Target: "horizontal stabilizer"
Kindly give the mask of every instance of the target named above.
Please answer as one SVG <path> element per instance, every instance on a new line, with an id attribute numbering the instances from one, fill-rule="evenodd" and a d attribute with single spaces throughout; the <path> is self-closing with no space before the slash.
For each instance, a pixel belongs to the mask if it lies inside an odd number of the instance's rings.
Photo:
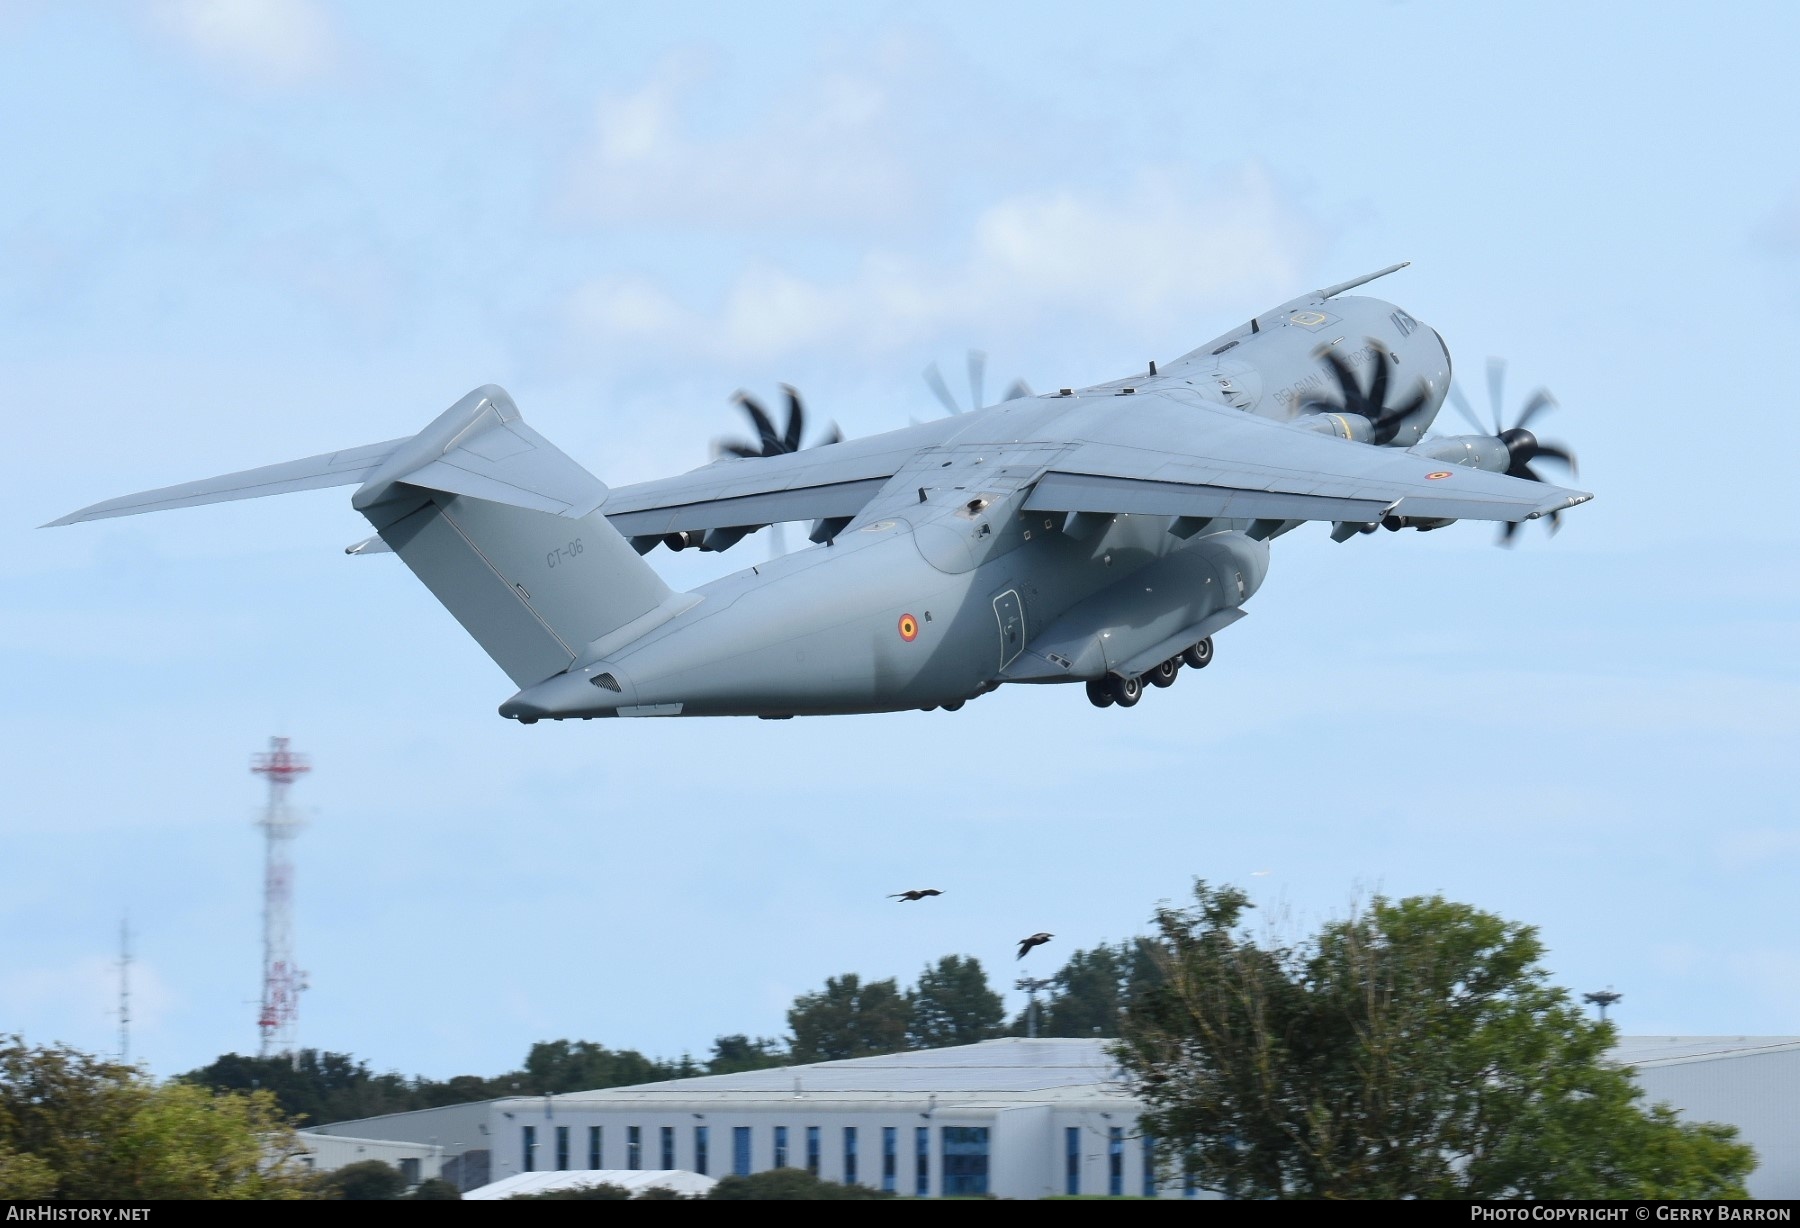
<path id="1" fill-rule="evenodd" d="M 363 446 L 115 498 L 87 507 L 42 526 L 50 527 L 156 511 L 360 483 L 406 440 L 400 439 Z"/>
<path id="2" fill-rule="evenodd" d="M 576 519 L 583 518 L 600 506 L 609 492 L 604 484 L 526 424 L 506 391 L 490 384 L 475 390 L 402 446 L 395 448 L 352 499 L 353 506 L 365 512 L 396 497 L 396 487 L 402 485 Z"/>
<path id="3" fill-rule="evenodd" d="M 392 548 L 378 534 L 364 539 L 345 548 L 345 555 L 358 556 L 382 553 L 393 553 Z"/>

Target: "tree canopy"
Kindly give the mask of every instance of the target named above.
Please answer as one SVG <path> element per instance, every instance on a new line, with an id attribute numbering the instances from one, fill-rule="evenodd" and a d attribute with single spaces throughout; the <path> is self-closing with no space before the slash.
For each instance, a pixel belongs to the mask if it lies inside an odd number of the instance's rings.
<path id="1" fill-rule="evenodd" d="M 705 1197 L 710 1200 L 874 1200 L 892 1198 L 894 1194 L 858 1184 L 842 1184 L 824 1180 L 803 1169 L 778 1168 L 743 1176 L 732 1175 L 721 1178 Z"/>
<path id="2" fill-rule="evenodd" d="M 1155 970 L 1128 1003 L 1118 1055 L 1148 1107 L 1140 1128 L 1157 1139 L 1165 1170 L 1231 1196 L 1262 1198 L 1739 1198 L 1755 1157 L 1731 1127 L 1680 1122 L 1666 1107 L 1645 1108 L 1628 1072 L 1603 1060 L 1616 1037 L 1611 1024 L 1589 1021 L 1548 978 L 1535 930 L 1436 896 L 1374 900 L 1368 908 L 1299 942 L 1249 936 L 1240 922 L 1249 900 L 1241 891 L 1199 883 L 1190 909 L 1159 909 L 1147 949 Z"/>
<path id="3" fill-rule="evenodd" d="M 792 1060 L 803 1063 L 853 1058 L 892 1052 L 905 1047 L 910 1010 L 894 978 L 864 984 L 856 973 L 828 978 L 823 991 L 799 996 L 787 1015 L 793 1038 L 791 1049 Z"/>
<path id="4" fill-rule="evenodd" d="M 267 1091 L 219 1092 L 181 1082 L 158 1084 L 133 1067 L 97 1058 L 63 1046 L 32 1047 L 15 1035 L 0 1043 L 0 1198 L 147 1199 L 261 1199 L 303 1196 L 301 1174 L 285 1162 L 297 1152 L 290 1122 Z"/>
<path id="5" fill-rule="evenodd" d="M 562 1039 L 533 1043 L 521 1068 L 489 1078 L 463 1074 L 443 1081 L 374 1072 L 367 1063 L 347 1054 L 302 1048 L 297 1054 L 261 1058 L 228 1053 L 205 1067 L 180 1075 L 182 1081 L 219 1090 L 270 1092 L 283 1112 L 308 1126 L 518 1094 L 542 1095 L 670 1079 L 701 1072 L 688 1058 L 675 1062 L 654 1060 L 634 1050 L 613 1050 L 593 1042 Z"/>
<path id="6" fill-rule="evenodd" d="M 707 1074 L 723 1074 L 768 1068 L 785 1064 L 789 1061 L 789 1054 L 779 1041 L 768 1038 L 753 1038 L 741 1033 L 715 1037 L 712 1056 L 707 1061 L 705 1068 Z"/>
<path id="7" fill-rule="evenodd" d="M 907 996 L 909 1011 L 906 1039 L 910 1047 L 924 1049 L 976 1043 L 997 1036 L 1005 1014 L 1002 998 L 990 988 L 980 961 L 974 958 L 951 955 L 924 969 L 914 989 Z"/>

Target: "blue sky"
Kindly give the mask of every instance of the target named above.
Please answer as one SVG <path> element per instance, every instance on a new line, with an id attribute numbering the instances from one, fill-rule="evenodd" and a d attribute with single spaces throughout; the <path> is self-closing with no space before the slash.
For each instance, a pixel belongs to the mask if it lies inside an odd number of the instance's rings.
<path id="1" fill-rule="evenodd" d="M 1301 930 L 1370 893 L 1441 892 L 1540 928 L 1561 984 L 1625 993 L 1616 1016 L 1629 1033 L 1800 1034 L 1800 827 L 1794 820 L 1800 688 L 1787 358 L 1800 310 L 1800 189 L 1790 63 L 1800 18 L 1789 5 L 1686 6 L 1168 5 L 340 5 L 301 0 L 115 5 L 0 3 L 0 365 L 8 446 L 0 460 L 0 1029 L 110 1050 L 119 915 L 138 931 L 133 1050 L 163 1075 L 256 1045 L 260 857 L 249 756 L 282 732 L 316 762 L 294 797 L 312 818 L 296 849 L 303 1041 L 412 1073 L 499 1072 L 547 1037 L 702 1056 L 720 1032 L 780 1033 L 791 998 L 844 971 L 909 980 L 943 953 L 975 954 L 1009 988 L 1019 935 L 1056 933 L 1027 963 L 1040 976 L 1076 947 L 1127 937 L 1196 876 L 1249 887 L 1267 924 Z M 1006 689 L 951 715 L 514 726 L 493 713 L 513 688 L 394 559 L 340 553 L 369 531 L 338 490 L 41 532 L 34 525 L 111 495 L 410 433 L 477 384 L 504 384 L 536 427 L 614 485 L 700 465 L 714 437 L 742 433 L 729 395 L 796 383 L 814 414 L 863 435 L 940 414 L 918 372 L 985 349 L 994 391 L 1016 374 L 1040 388 L 1109 378 L 1182 352 L 1285 298 L 1404 258 L 1415 263 L 1379 289 L 1442 332 L 1478 404 L 1488 354 L 1509 359 L 1509 409 L 1542 384 L 1562 403 L 1539 433 L 1575 447 L 1595 502 L 1504 552 L 1482 525 L 1332 543 L 1315 527 L 1277 542 L 1270 578 L 1209 669 L 1128 712 L 1091 710 L 1077 689 Z M 721 558 L 651 557 L 684 586 L 762 557 L 766 534 Z M 917 885 L 947 894 L 898 908 L 885 894 Z"/>

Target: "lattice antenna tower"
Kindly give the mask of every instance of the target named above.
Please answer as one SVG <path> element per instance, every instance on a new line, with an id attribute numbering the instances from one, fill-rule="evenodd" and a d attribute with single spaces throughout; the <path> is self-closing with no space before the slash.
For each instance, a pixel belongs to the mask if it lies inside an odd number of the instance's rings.
<path id="1" fill-rule="evenodd" d="M 127 917 L 121 920 L 120 935 L 120 956 L 118 961 L 119 977 L 119 1003 L 118 1010 L 120 1033 L 120 1064 L 130 1065 L 130 986 L 129 973 L 133 958 L 131 953 L 129 921 Z"/>
<path id="2" fill-rule="evenodd" d="M 252 772 L 265 777 L 269 787 L 267 806 L 257 825 L 265 834 L 264 926 L 262 995 L 258 1022 L 261 1057 L 290 1053 L 298 1061 L 296 1044 L 299 994 L 309 986 L 294 959 L 293 877 L 290 844 L 304 823 L 289 807 L 289 790 L 297 778 L 311 770 L 306 758 L 291 751 L 286 737 L 273 737 L 268 752 L 253 756 Z"/>

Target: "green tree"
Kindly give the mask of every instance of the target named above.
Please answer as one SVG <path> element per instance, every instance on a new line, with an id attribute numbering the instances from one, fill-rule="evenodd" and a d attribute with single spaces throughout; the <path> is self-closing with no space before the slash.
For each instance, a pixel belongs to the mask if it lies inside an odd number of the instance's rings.
<path id="1" fill-rule="evenodd" d="M 897 1051 L 905 1046 L 909 1014 L 907 1001 L 893 978 L 863 985 L 855 973 L 829 978 L 822 992 L 799 996 L 788 1013 L 788 1024 L 794 1035 L 790 1050 L 793 1062 L 810 1062 L 852 1058 Z"/>
<path id="2" fill-rule="evenodd" d="M 298 1152 L 290 1122 L 269 1092 L 217 1092 L 178 1081 L 159 1085 L 138 1070 L 60 1046 L 33 1048 L 16 1035 L 0 1045 L 0 1186 L 8 1195 L 90 1199 L 199 1199 L 300 1197 L 301 1173 L 287 1162 Z"/>
<path id="3" fill-rule="evenodd" d="M 732 1034 L 718 1037 L 714 1041 L 713 1052 L 705 1067 L 707 1074 L 722 1074 L 769 1068 L 785 1064 L 791 1059 L 778 1040 L 767 1038 L 751 1038 L 744 1034 Z"/>
<path id="4" fill-rule="evenodd" d="M 710 1200 L 867 1200 L 891 1198 L 893 1194 L 860 1185 L 846 1185 L 823 1180 L 803 1169 L 779 1168 L 744 1176 L 731 1175 L 720 1179 L 705 1197 Z"/>
<path id="5" fill-rule="evenodd" d="M 0 1144 L 0 1200 L 35 1200 L 52 1197 L 59 1181 L 55 1170 L 40 1157 L 14 1151 Z"/>
<path id="6" fill-rule="evenodd" d="M 1664 1107 L 1645 1109 L 1627 1071 L 1604 1061 L 1615 1034 L 1610 1024 L 1590 1022 L 1548 978 L 1536 931 L 1436 896 L 1374 901 L 1365 912 L 1326 925 L 1310 940 L 1255 940 L 1242 927 L 1245 894 L 1196 882 L 1193 908 L 1158 910 L 1151 950 L 1158 976 L 1131 997 L 1117 1054 L 1147 1106 L 1141 1128 L 1158 1139 L 1165 1169 L 1229 1195 L 1260 1198 L 1739 1198 L 1755 1157 L 1728 1126 L 1681 1123 Z"/>
<path id="7" fill-rule="evenodd" d="M 648 1058 L 634 1050 L 615 1051 L 591 1042 L 558 1040 L 533 1044 L 523 1067 L 520 1091 L 526 1094 L 554 1094 L 657 1081 L 681 1076 L 684 1072 L 680 1067 Z"/>
<path id="8" fill-rule="evenodd" d="M 915 988 L 906 996 L 910 1012 L 906 1040 L 912 1048 L 932 1048 L 975 1043 L 996 1036 L 1005 1017 L 1003 1000 L 990 987 L 979 959 L 951 955 L 924 969 Z"/>
<path id="9" fill-rule="evenodd" d="M 374 1159 L 355 1162 L 319 1175 L 313 1180 L 316 1192 L 326 1198 L 346 1200 L 390 1200 L 398 1198 L 406 1188 L 406 1181 L 399 1169 L 384 1161 Z"/>
<path id="10" fill-rule="evenodd" d="M 397 1074 L 375 1074 L 368 1065 L 347 1054 L 303 1049 L 297 1054 L 265 1058 L 226 1054 L 207 1066 L 180 1076 L 183 1081 L 219 1090 L 242 1091 L 264 1090 L 273 1094 L 284 1112 L 309 1126 L 428 1107 L 414 1084 Z"/>
<path id="11" fill-rule="evenodd" d="M 461 1192 L 454 1184 L 440 1177 L 426 1178 L 407 1197 L 411 1200 L 461 1200 Z"/>

